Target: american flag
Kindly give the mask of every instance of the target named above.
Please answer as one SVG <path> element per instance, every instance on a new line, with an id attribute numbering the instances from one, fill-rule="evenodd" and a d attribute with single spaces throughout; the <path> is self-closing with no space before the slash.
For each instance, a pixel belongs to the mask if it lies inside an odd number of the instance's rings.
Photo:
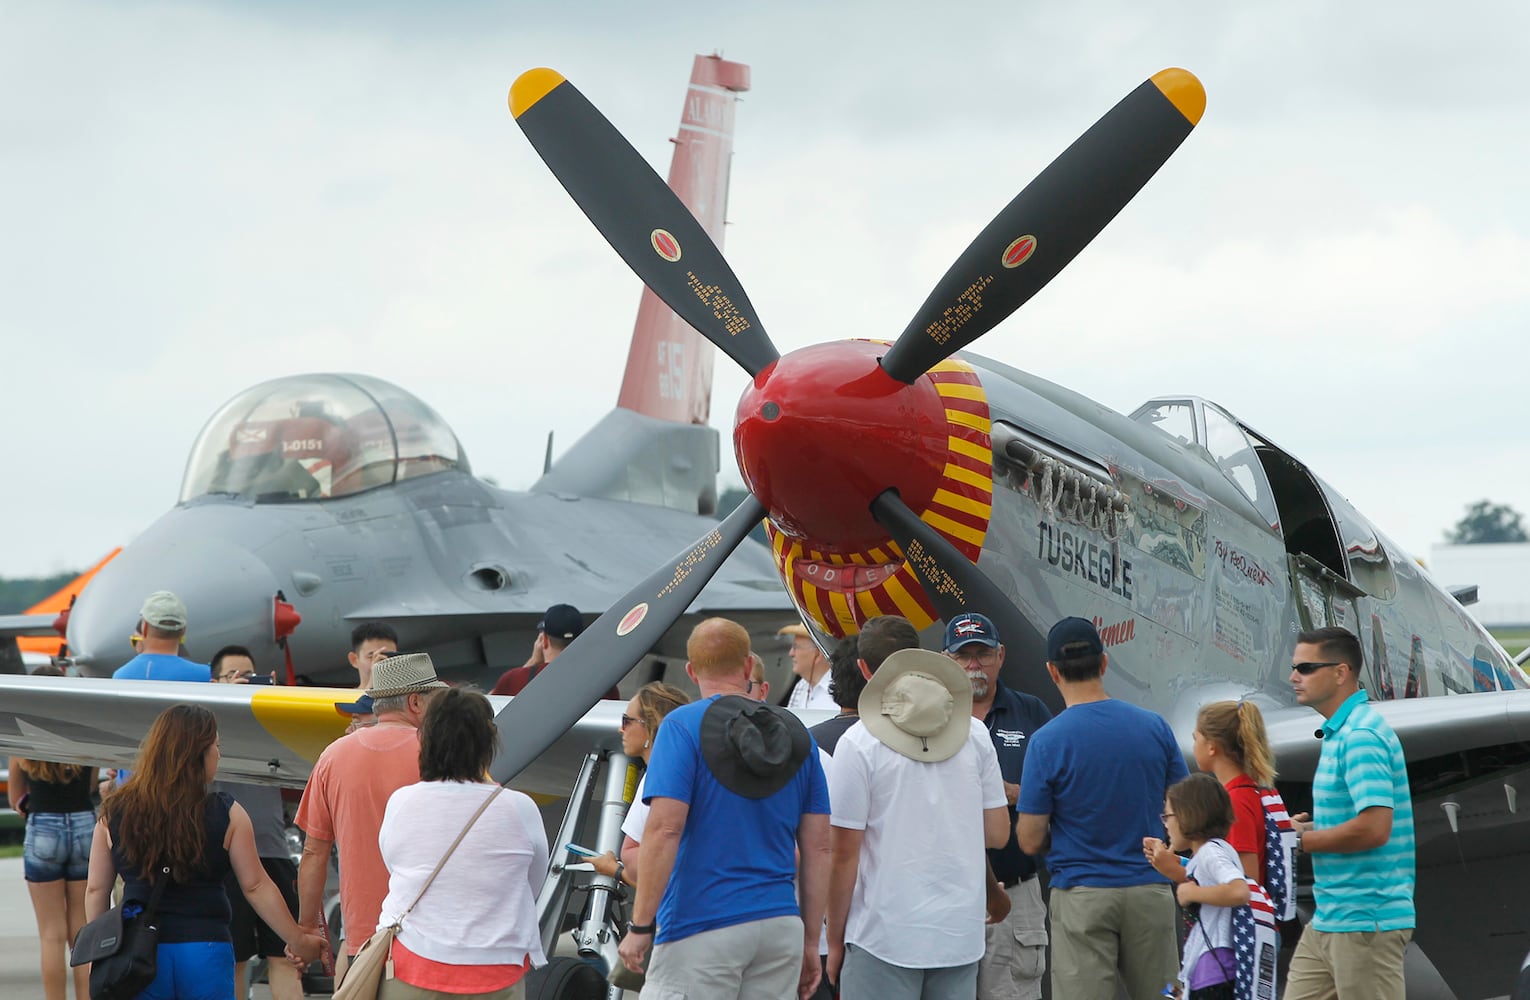
<path id="1" fill-rule="evenodd" d="M 1259 790 L 1265 815 L 1266 831 L 1264 883 L 1278 919 L 1288 921 L 1296 918 L 1295 865 L 1296 833 L 1282 798 L 1274 789 L 1264 788 Z"/>
<path id="2" fill-rule="evenodd" d="M 1278 936 L 1273 903 L 1264 888 L 1253 879 L 1245 879 L 1250 888 L 1250 901 L 1247 905 L 1233 908 L 1232 915 L 1234 952 L 1237 964 L 1234 993 L 1236 1000 L 1276 1000 L 1276 952 Z"/>

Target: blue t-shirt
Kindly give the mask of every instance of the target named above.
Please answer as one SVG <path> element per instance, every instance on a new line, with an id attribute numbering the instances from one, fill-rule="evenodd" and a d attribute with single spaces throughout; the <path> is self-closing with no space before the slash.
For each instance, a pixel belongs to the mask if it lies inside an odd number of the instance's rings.
<path id="1" fill-rule="evenodd" d="M 1142 841 L 1145 836 L 1165 836 L 1160 816 L 1167 788 L 1188 775 L 1185 760 L 1167 722 L 1157 714 L 1115 699 L 1070 706 L 1031 736 L 1017 808 L 1018 813 L 1050 816 L 1051 846 L 1046 856 L 1053 888 L 1132 886 L 1166 882 L 1144 857 Z"/>
<path id="2" fill-rule="evenodd" d="M 723 788 L 708 768 L 699 746 L 702 715 L 718 696 L 677 708 L 666 716 L 655 738 L 644 786 L 644 802 L 666 797 L 688 803 L 689 809 L 673 868 L 657 912 L 656 944 L 679 940 L 701 932 L 774 917 L 799 915 L 795 884 L 797 833 L 803 814 L 828 814 L 830 810 L 826 780 L 815 743 L 795 776 L 777 792 L 763 799 L 749 799 Z"/>
<path id="3" fill-rule="evenodd" d="M 211 681 L 209 665 L 199 664 L 176 655 L 140 653 L 113 672 L 114 679 L 207 682 Z"/>

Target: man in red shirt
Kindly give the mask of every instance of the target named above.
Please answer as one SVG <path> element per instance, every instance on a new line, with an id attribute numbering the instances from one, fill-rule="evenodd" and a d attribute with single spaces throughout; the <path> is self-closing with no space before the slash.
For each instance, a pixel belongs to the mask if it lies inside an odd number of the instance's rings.
<path id="1" fill-rule="evenodd" d="M 585 628 L 582 616 L 576 608 L 567 604 L 555 604 L 549 608 L 537 625 L 538 635 L 534 643 L 532 655 L 524 665 L 507 670 L 500 678 L 490 693 L 494 695 L 518 695 L 531 680 L 560 656 L 570 643 L 580 635 Z M 603 697 L 608 700 L 619 700 L 621 696 L 614 685 Z"/>

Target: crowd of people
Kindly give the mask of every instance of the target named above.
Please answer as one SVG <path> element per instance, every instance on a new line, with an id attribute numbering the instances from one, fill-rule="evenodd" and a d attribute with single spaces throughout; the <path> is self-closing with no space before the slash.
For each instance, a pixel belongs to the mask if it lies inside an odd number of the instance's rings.
<path id="1" fill-rule="evenodd" d="M 656 681 L 635 691 L 620 719 L 622 751 L 645 766 L 616 851 L 591 859 L 594 870 L 634 890 L 619 957 L 650 997 L 1035 1000 L 1049 974 L 1051 996 L 1070 1000 L 1276 996 L 1277 921 L 1293 918 L 1296 852 L 1311 855 L 1316 909 L 1290 953 L 1285 998 L 1403 997 L 1403 957 L 1414 923 L 1412 806 L 1399 742 L 1361 689 L 1361 646 L 1340 627 L 1301 633 L 1290 669 L 1295 698 L 1325 719 L 1311 814 L 1288 815 L 1274 787 L 1275 765 L 1258 707 L 1250 700 L 1202 706 L 1192 735 L 1193 775 L 1165 719 L 1106 694 L 1109 657 L 1092 622 L 1065 617 L 1048 632 L 1045 665 L 1065 707 L 1055 718 L 1041 700 L 1001 682 L 1006 649 L 993 621 L 974 611 L 948 621 L 940 652 L 924 650 L 913 624 L 895 615 L 872 618 L 825 657 L 802 626 L 789 627 L 797 682 L 787 704 L 838 710 L 810 730 L 789 707 L 773 705 L 747 630 L 726 618 L 705 619 L 690 634 L 685 671 L 699 696 Z M 214 781 L 220 753 L 215 716 L 205 708 L 176 704 L 154 722 L 132 770 L 103 775 L 98 816 L 93 768 L 11 759 L 11 793 L 27 816 L 25 875 L 37 917 L 46 997 L 65 998 L 65 948 L 82 923 L 107 909 L 117 879 L 130 906 L 163 880 L 158 976 L 142 997 L 224 1000 L 243 993 L 244 962 L 267 957 L 274 1000 L 301 997 L 299 969 L 328 952 L 325 885 L 337 854 L 343 937 L 336 957 L 336 980 L 379 927 L 397 926 L 383 998 L 521 997 L 529 970 L 545 963 L 535 902 L 550 864 L 542 818 L 531 800 L 486 778 L 501 738 L 485 696 L 441 681 L 428 654 L 403 652 L 386 624 L 366 623 L 352 636 L 359 695 L 341 706 L 356 721 L 319 756 L 295 814 L 305 839 L 299 864 L 289 858 L 282 801 L 272 788 Z M 185 605 L 162 591 L 143 604 L 140 654 L 117 673 L 124 678 L 249 683 L 257 668 L 248 650 L 227 646 L 205 667 L 180 657 Z M 517 691 L 555 660 L 584 626 L 576 610 L 561 604 L 547 611 L 531 660 L 500 680 Z"/>

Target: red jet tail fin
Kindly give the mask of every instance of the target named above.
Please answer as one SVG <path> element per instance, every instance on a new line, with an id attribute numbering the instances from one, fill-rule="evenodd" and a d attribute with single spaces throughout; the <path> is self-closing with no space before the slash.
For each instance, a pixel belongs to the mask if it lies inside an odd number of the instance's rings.
<path id="1" fill-rule="evenodd" d="M 715 56 L 696 56 L 668 178 L 669 186 L 700 222 L 719 249 L 723 244 L 737 94 L 749 90 L 750 67 Z M 705 424 L 709 417 L 714 348 L 646 288 L 642 295 L 617 406 L 659 419 L 688 424 Z"/>

